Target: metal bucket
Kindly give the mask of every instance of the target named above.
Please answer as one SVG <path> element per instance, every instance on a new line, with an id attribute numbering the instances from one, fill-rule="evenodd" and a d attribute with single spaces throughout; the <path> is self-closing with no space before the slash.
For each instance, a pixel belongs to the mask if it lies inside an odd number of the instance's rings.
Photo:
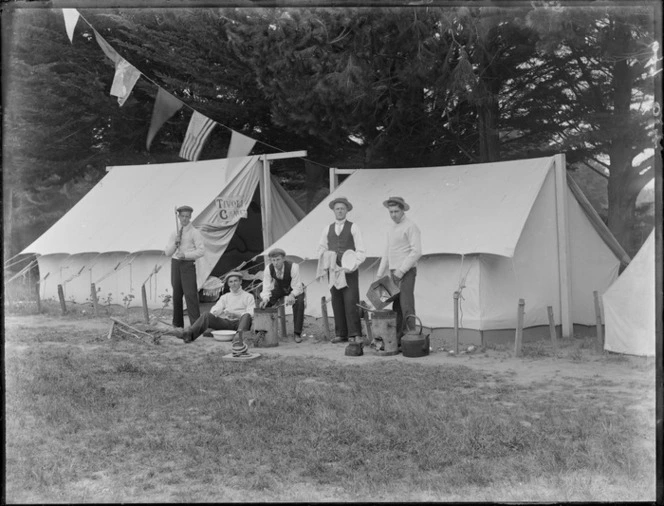
<path id="1" fill-rule="evenodd" d="M 254 331 L 257 334 L 259 338 L 256 342 L 256 347 L 271 347 L 278 346 L 278 308 L 255 308 L 253 321 Z"/>
<path id="2" fill-rule="evenodd" d="M 397 313 L 395 311 L 388 310 L 384 311 L 376 311 L 372 312 L 371 328 L 374 339 L 383 341 L 384 347 L 383 351 L 378 352 L 379 355 L 396 355 L 398 352 L 398 344 L 396 326 Z"/>

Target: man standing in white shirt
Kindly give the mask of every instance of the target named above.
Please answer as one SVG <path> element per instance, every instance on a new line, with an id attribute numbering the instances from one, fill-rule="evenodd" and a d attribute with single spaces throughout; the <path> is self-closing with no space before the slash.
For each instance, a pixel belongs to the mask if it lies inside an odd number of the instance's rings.
<path id="1" fill-rule="evenodd" d="M 415 314 L 414 288 L 418 261 L 421 256 L 421 232 L 416 224 L 406 217 L 405 212 L 411 208 L 402 197 L 389 197 L 383 204 L 388 210 L 393 223 L 388 231 L 386 245 L 377 273 L 378 278 L 385 276 L 389 271 L 393 280 L 399 287 L 400 291 L 393 303 L 393 309 L 397 314 L 397 338 L 399 345 L 402 337 L 411 324 L 406 317 Z M 413 329 L 416 322 L 412 321 Z"/>
<path id="2" fill-rule="evenodd" d="M 344 197 L 339 197 L 329 202 L 329 206 L 335 213 L 335 222 L 323 229 L 320 239 L 317 253 L 319 257 L 326 251 L 336 251 L 336 264 L 340 267 L 343 254 L 348 250 L 355 251 L 356 259 L 355 268 L 351 271 L 345 273 L 346 287 L 339 289 L 333 286 L 330 288 L 332 305 L 335 323 L 335 338 L 330 342 L 335 343 L 347 341 L 349 337 L 359 339 L 362 335 L 361 320 L 358 305 L 360 301 L 359 294 L 359 275 L 358 268 L 366 258 L 366 252 L 358 225 L 347 220 L 346 215 L 354 206 Z"/>
<path id="3" fill-rule="evenodd" d="M 220 297 L 216 304 L 211 308 L 210 312 L 201 316 L 187 329 L 174 329 L 171 333 L 188 343 L 193 341 L 208 329 L 217 330 L 236 330 L 241 331 L 250 330 L 255 307 L 255 297 L 242 289 L 242 274 L 233 270 L 226 277 L 230 291 Z"/>
<path id="4" fill-rule="evenodd" d="M 205 248 L 203 236 L 191 223 L 191 217 L 194 210 L 189 206 L 182 206 L 177 209 L 180 230 L 172 233 L 164 252 L 168 256 L 172 256 L 171 267 L 171 280 L 173 291 L 173 314 L 172 323 L 175 328 L 184 328 L 183 305 L 183 295 L 186 301 L 188 317 L 192 325 L 200 316 L 195 260 L 204 256 Z"/>
<path id="5" fill-rule="evenodd" d="M 301 336 L 304 320 L 305 301 L 304 286 L 300 278 L 299 265 L 285 260 L 286 253 L 283 249 L 275 248 L 268 253 L 269 262 L 264 271 L 260 308 L 272 307 L 283 297 L 286 304 L 293 305 L 294 339 L 296 343 L 302 342 Z"/>

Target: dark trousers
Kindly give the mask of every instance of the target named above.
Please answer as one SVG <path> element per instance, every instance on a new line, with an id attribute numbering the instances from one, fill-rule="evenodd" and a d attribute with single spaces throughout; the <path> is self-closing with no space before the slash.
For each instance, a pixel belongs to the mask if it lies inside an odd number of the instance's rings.
<path id="1" fill-rule="evenodd" d="M 185 331 L 185 336 L 187 336 L 194 340 L 202 334 L 208 329 L 217 330 L 250 330 L 252 322 L 252 317 L 247 313 L 243 314 L 239 320 L 230 320 L 216 316 L 208 312 L 198 318 L 189 329 Z"/>
<path id="2" fill-rule="evenodd" d="M 348 286 L 342 289 L 330 288 L 331 300 L 335 323 L 335 334 L 339 337 L 350 337 L 361 336 L 362 332 L 359 308 L 358 309 L 359 300 L 359 273 L 357 269 L 356 271 L 345 274 L 346 280 Z"/>
<path id="3" fill-rule="evenodd" d="M 399 344 L 403 335 L 409 330 L 417 328 L 417 320 L 413 318 L 405 319 L 409 315 L 415 315 L 415 306 L 414 289 L 417 270 L 413 267 L 405 273 L 400 282 L 399 287 L 400 291 L 393 303 L 392 308 L 397 314 L 397 336 Z"/>
<path id="4" fill-rule="evenodd" d="M 173 291 L 173 317 L 172 322 L 174 327 L 184 327 L 183 304 L 183 295 L 186 301 L 187 309 L 190 325 L 194 324 L 200 315 L 197 284 L 196 283 L 196 269 L 194 261 L 185 261 L 172 259 L 171 266 L 171 280 Z"/>
<path id="5" fill-rule="evenodd" d="M 304 291 L 303 293 L 295 297 L 295 301 L 293 305 L 294 334 L 301 335 L 304 321 L 305 299 Z M 270 292 L 270 299 L 269 299 L 266 307 L 271 307 L 277 304 L 281 298 L 288 296 L 290 293 L 290 289 L 287 294 L 286 291 L 277 286 Z"/>

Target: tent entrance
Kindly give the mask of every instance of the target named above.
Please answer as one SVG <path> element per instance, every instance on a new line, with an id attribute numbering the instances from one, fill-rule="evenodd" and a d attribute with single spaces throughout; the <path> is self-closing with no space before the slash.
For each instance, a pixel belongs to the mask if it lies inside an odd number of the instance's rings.
<path id="1" fill-rule="evenodd" d="M 257 186 L 247 211 L 247 217 L 240 220 L 233 236 L 226 249 L 217 262 L 209 276 L 220 277 L 239 266 L 244 262 L 248 261 L 263 251 L 262 217 L 260 201 L 260 185 Z M 262 260 L 258 259 L 243 266 L 243 270 L 260 265 L 262 265 Z"/>

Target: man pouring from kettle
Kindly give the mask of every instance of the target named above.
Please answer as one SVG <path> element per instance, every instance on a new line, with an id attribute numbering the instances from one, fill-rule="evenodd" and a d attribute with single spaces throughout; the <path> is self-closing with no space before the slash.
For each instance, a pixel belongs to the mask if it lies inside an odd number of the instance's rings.
<path id="1" fill-rule="evenodd" d="M 406 316 L 415 315 L 415 306 L 414 291 L 417 268 L 417 263 L 422 254 L 421 241 L 421 233 L 419 227 L 404 214 L 411 208 L 402 197 L 395 196 L 389 198 L 382 203 L 386 207 L 393 222 L 387 233 L 385 249 L 377 273 L 378 278 L 385 276 L 389 272 L 393 280 L 399 287 L 400 292 L 394 300 L 392 308 L 397 314 L 397 341 L 400 347 L 402 336 L 412 327 Z"/>

